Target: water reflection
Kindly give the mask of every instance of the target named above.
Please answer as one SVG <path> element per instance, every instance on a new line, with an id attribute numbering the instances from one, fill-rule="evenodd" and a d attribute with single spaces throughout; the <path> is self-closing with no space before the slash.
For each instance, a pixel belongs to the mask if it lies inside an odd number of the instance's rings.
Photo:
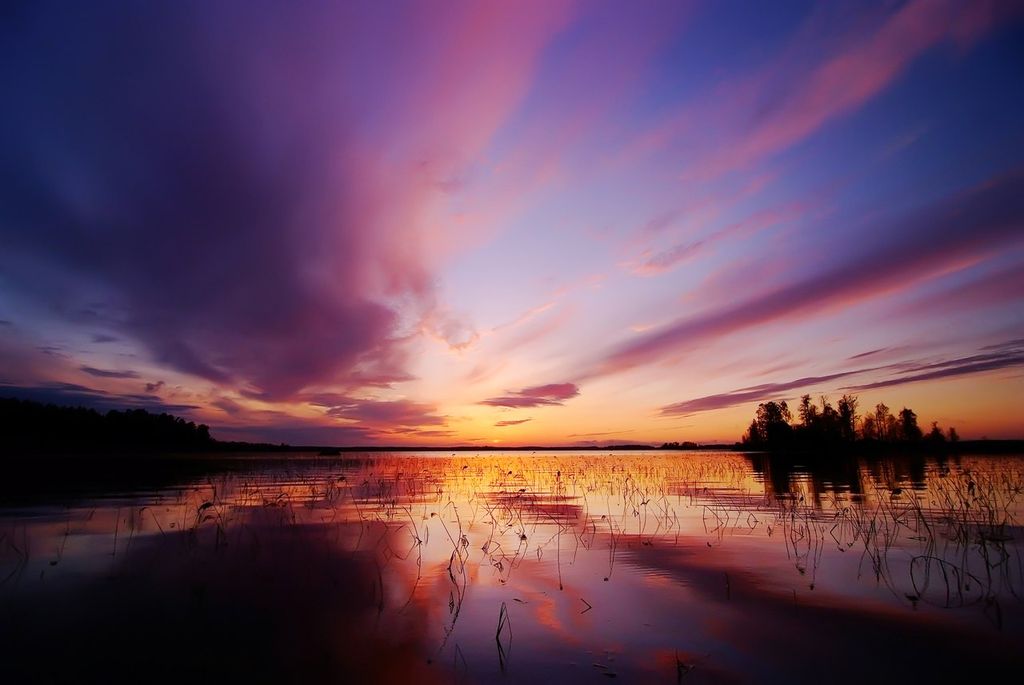
<path id="1" fill-rule="evenodd" d="M 1024 572 L 1019 543 L 1024 458 L 798 460 L 728 453 L 428 454 L 208 462 L 133 484 L 124 471 L 113 489 L 98 482 L 60 482 L 61 473 L 23 478 L 0 515 L 0 646 L 16 680 L 178 680 L 198 671 L 218 679 L 490 682 L 497 679 L 586 681 L 611 676 L 638 681 L 803 681 L 830 671 L 830 680 L 970 675 L 1020 666 Z M 953 662 L 935 657 L 945 649 L 958 655 Z"/>

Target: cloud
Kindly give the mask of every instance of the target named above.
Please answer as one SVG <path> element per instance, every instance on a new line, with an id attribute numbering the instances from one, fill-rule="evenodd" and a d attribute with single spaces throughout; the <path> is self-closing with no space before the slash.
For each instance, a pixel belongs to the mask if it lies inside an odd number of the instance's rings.
<path id="1" fill-rule="evenodd" d="M 96 334 L 92 336 L 92 342 L 98 344 L 114 342 L 118 341 L 120 339 L 118 337 L 106 334 Z"/>
<path id="2" fill-rule="evenodd" d="M 437 180 L 457 178 L 524 97 L 542 49 L 568 19 L 566 5 L 445 4 L 442 8 L 412 7 L 401 13 L 377 4 L 215 5 L 187 2 L 171 4 L 99 5 L 52 12 L 41 6 L 27 8 L 0 28 L 0 75 L 9 102 L 0 115 L 0 203 L 5 207 L 0 268 L 41 311 L 72 298 L 60 311 L 84 311 L 98 292 L 105 303 L 99 323 L 141 346 L 157 364 L 268 400 L 290 399 L 309 387 L 400 382 L 411 377 L 406 369 L 408 333 L 437 306 L 431 267 L 424 259 L 424 225 L 441 193 Z"/>
<path id="3" fill-rule="evenodd" d="M 536 318 L 522 322 L 516 329 L 505 329 L 509 332 L 495 345 L 495 351 L 503 356 L 526 347 L 546 338 L 559 330 L 569 322 L 573 316 L 575 311 L 574 306 L 564 305 L 538 315 Z"/>
<path id="4" fill-rule="evenodd" d="M 630 429 L 626 430 L 584 433 L 578 433 L 570 434 L 566 436 L 570 438 L 575 437 L 597 437 L 611 435 L 615 435 L 634 432 L 636 429 Z"/>
<path id="5" fill-rule="evenodd" d="M 849 360 L 853 360 L 862 359 L 871 356 L 877 355 L 887 351 L 891 348 L 884 347 L 882 348 L 878 348 L 853 355 L 847 358 Z"/>
<path id="6" fill-rule="evenodd" d="M 528 310 L 512 320 L 494 327 L 489 333 L 498 333 L 510 329 L 516 328 L 528 322 L 538 316 L 551 309 L 557 305 L 557 300 L 550 300 Z"/>
<path id="7" fill-rule="evenodd" d="M 79 367 L 79 370 L 94 377 L 117 379 L 139 379 L 138 373 L 130 370 L 105 370 L 83 365 Z"/>
<path id="8" fill-rule="evenodd" d="M 243 406 L 231 399 L 226 397 L 222 397 L 210 402 L 211 405 L 221 410 L 227 414 L 233 416 L 240 415 L 243 411 Z"/>
<path id="9" fill-rule="evenodd" d="M 508 395 L 482 400 L 480 404 L 491 406 L 515 408 L 546 406 L 559 406 L 569 399 L 579 395 L 579 387 L 572 383 L 556 383 L 527 388 L 517 391 L 508 391 Z"/>
<path id="10" fill-rule="evenodd" d="M 915 298 L 895 310 L 896 315 L 912 315 L 917 312 L 928 311 L 977 311 L 981 308 L 1008 303 L 1018 304 L 1024 297 L 1024 264 L 1019 262 L 1001 268 L 985 271 L 965 279 L 961 278 L 933 292 Z"/>
<path id="11" fill-rule="evenodd" d="M 211 432 L 216 439 L 282 443 L 293 445 L 329 445 L 342 446 L 363 445 L 372 446 L 378 443 L 376 438 L 369 430 L 356 426 L 323 425 L 312 421 L 304 421 L 283 415 L 264 425 L 245 425 L 211 424 Z"/>
<path id="12" fill-rule="evenodd" d="M 964 47 L 992 28 L 1001 15 L 1017 11 L 1003 3 L 961 2 L 954 0 L 910 0 L 890 15 L 877 27 L 840 43 L 844 45 L 821 61 L 799 62 L 782 69 L 782 79 L 763 79 L 751 86 L 763 100 L 754 110 L 758 114 L 730 143 L 694 160 L 686 175 L 707 179 L 752 166 L 758 161 L 799 144 L 833 121 L 858 109 L 880 94 L 899 78 L 914 60 L 942 42 L 949 42 Z M 729 105 L 751 110 L 750 94 L 737 95 Z M 738 112 L 718 113 L 719 119 L 736 119 Z M 729 102 L 730 98 L 720 95 L 719 100 Z"/>
<path id="13" fill-rule="evenodd" d="M 379 437 L 389 435 L 415 435 L 421 437 L 442 437 L 442 432 L 437 428 L 448 425 L 448 417 L 438 414 L 438 407 L 433 404 L 403 399 L 397 400 L 382 400 L 355 398 L 335 393 L 322 393 L 304 398 L 312 405 L 326 408 L 326 415 L 332 419 L 359 427 L 364 431 L 364 437 Z"/>
<path id="14" fill-rule="evenodd" d="M 681 217 L 682 213 L 678 208 L 661 213 L 644 224 L 641 228 L 641 233 L 647 235 L 661 233 Z"/>
<path id="15" fill-rule="evenodd" d="M 450 312 L 436 310 L 425 319 L 423 325 L 423 331 L 431 337 L 442 342 L 451 350 L 457 352 L 465 351 L 474 345 L 480 338 L 480 334 L 462 318 Z"/>
<path id="16" fill-rule="evenodd" d="M 588 378 L 615 373 L 659 361 L 669 355 L 707 340 L 782 319 L 816 312 L 826 308 L 840 308 L 898 290 L 971 260 L 1024 240 L 1024 171 L 1017 170 L 936 205 L 896 220 L 882 223 L 871 228 L 888 239 L 872 241 L 867 250 L 837 249 L 842 259 L 817 273 L 766 292 L 739 300 L 729 305 L 679 320 L 610 351 L 587 372 L 578 377 Z"/>
<path id="17" fill-rule="evenodd" d="M 1019 338 L 1000 343 L 996 343 L 984 346 L 980 349 L 983 351 L 1001 351 L 1012 350 L 1018 348 L 1024 348 L 1024 338 Z"/>
<path id="18" fill-rule="evenodd" d="M 1018 346 L 995 353 L 976 355 L 914 367 L 894 377 L 860 385 L 848 386 L 843 390 L 861 391 L 903 385 L 912 383 L 971 375 L 1024 366 L 1024 347 Z"/>
<path id="19" fill-rule="evenodd" d="M 781 207 L 772 207 L 759 210 L 741 220 L 726 225 L 713 231 L 705 237 L 675 245 L 651 256 L 632 270 L 634 274 L 646 276 L 657 275 L 668 271 L 689 260 L 707 248 L 724 240 L 749 236 L 777 225 L 795 221 L 804 217 L 810 206 L 808 203 L 794 202 Z"/>
<path id="20" fill-rule="evenodd" d="M 313 406 L 325 410 L 321 416 L 294 416 L 279 410 L 249 410 L 230 398 L 222 397 L 210 403 L 226 413 L 228 423 L 215 424 L 219 432 L 236 439 L 268 439 L 273 442 L 286 442 L 290 444 L 372 445 L 407 444 L 411 441 L 452 437 L 457 433 L 447 428 L 449 417 L 437 414 L 437 408 L 434 404 L 404 400 L 380 400 L 349 397 L 339 393 L 320 393 L 313 395 L 305 395 L 301 399 Z"/>
<path id="21" fill-rule="evenodd" d="M 505 420 L 499 421 L 494 424 L 495 427 L 506 427 L 518 425 L 528 422 L 532 420 L 532 418 L 525 418 L 527 419 L 511 420 Z"/>
<path id="22" fill-rule="evenodd" d="M 431 439 L 432 438 L 449 438 L 456 435 L 456 431 L 445 429 L 425 429 L 410 427 L 399 426 L 382 430 L 384 434 L 383 439 L 387 439 L 388 436 L 410 437 Z"/>
<path id="23" fill-rule="evenodd" d="M 837 379 L 867 372 L 872 369 L 860 369 L 813 377 L 806 377 L 785 382 L 760 385 L 702 397 L 667 405 L 660 408 L 659 413 L 663 416 L 683 416 L 757 402 L 776 397 L 780 394 L 794 390 L 811 387 Z"/>
<path id="24" fill-rule="evenodd" d="M 707 242 L 703 239 L 699 239 L 692 242 L 679 244 L 648 257 L 645 261 L 634 268 L 632 273 L 645 276 L 657 275 L 667 271 L 697 255 L 704 247 Z"/>
<path id="25" fill-rule="evenodd" d="M 153 412 L 163 412 L 179 414 L 187 414 L 200 408 L 195 405 L 166 403 L 154 395 L 112 393 L 77 384 L 58 382 L 49 382 L 31 386 L 0 384 L 0 396 L 27 400 L 64 406 L 80 406 L 104 412 L 112 410 L 143 409 Z"/>
<path id="26" fill-rule="evenodd" d="M 784 393 L 815 387 L 838 379 L 876 372 L 896 372 L 893 376 L 878 381 L 842 387 L 842 391 L 863 391 L 925 381 L 982 373 L 1024 365 L 1024 342 L 1017 340 L 982 348 L 985 353 L 935 362 L 906 361 L 883 366 L 850 370 L 820 376 L 806 377 L 783 382 L 763 384 L 697 398 L 660 407 L 661 416 L 682 416 L 760 402 L 777 398 Z M 876 354 L 884 350 L 872 350 L 849 358 L 856 359 Z"/>

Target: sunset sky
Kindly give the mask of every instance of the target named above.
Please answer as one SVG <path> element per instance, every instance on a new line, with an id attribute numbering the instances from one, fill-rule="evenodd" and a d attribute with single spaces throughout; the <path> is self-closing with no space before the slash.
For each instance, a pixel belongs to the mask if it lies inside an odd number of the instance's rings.
<path id="1" fill-rule="evenodd" d="M 954 425 L 963 438 L 1024 436 L 1024 4 L 1004 1 L 805 2 L 209 2 L 14 3 L 0 12 L 0 395 L 107 408 L 146 407 L 209 423 L 216 438 L 327 444 L 550 444 L 738 440 L 761 400 L 856 393 L 863 409 L 881 401 L 915 409 L 923 425 Z"/>

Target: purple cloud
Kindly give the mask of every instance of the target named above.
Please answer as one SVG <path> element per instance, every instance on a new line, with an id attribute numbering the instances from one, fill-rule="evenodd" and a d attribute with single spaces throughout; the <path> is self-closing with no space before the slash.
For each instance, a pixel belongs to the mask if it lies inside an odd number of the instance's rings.
<path id="1" fill-rule="evenodd" d="M 878 226 L 873 229 L 889 238 L 872 243 L 869 249 L 857 252 L 852 249 L 840 252 L 849 256 L 819 273 L 727 306 L 677 321 L 665 328 L 625 344 L 607 354 L 584 377 L 602 376 L 657 361 L 673 353 L 702 341 L 782 319 L 812 313 L 827 307 L 840 307 L 906 287 L 952 266 L 1024 240 L 1024 171 L 1018 170 L 948 200 L 899 220 Z"/>
<path id="2" fill-rule="evenodd" d="M 858 369 L 776 383 L 763 384 L 697 398 L 660 407 L 660 414 L 664 416 L 682 416 L 760 402 L 777 398 L 784 393 L 813 387 L 839 379 L 877 371 L 896 372 L 894 376 L 875 382 L 841 387 L 842 391 L 860 391 L 894 386 L 917 382 L 982 373 L 1024 365 L 1024 345 L 1019 340 L 988 347 L 992 352 L 936 362 L 924 363 L 917 361 L 908 361 L 877 367 Z M 861 358 L 880 351 L 873 350 L 850 358 Z"/>
<path id="3" fill-rule="evenodd" d="M 847 387 L 843 389 L 857 391 L 897 386 L 912 383 L 984 373 L 1010 368 L 1024 366 L 1024 347 L 1019 346 L 996 353 L 977 355 L 913 367 L 894 377 L 865 384 Z"/>
<path id="4" fill-rule="evenodd" d="M 79 370 L 95 377 L 117 379 L 139 379 L 138 373 L 128 370 L 105 370 L 83 365 L 79 367 Z"/>
<path id="5" fill-rule="evenodd" d="M 227 397 L 222 397 L 210 402 L 210 405 L 220 409 L 227 414 L 234 416 L 241 414 L 244 408 L 241 405 Z"/>
<path id="6" fill-rule="evenodd" d="M 546 406 L 559 406 L 569 399 L 579 395 L 579 389 L 577 385 L 572 383 L 556 383 L 527 388 L 517 391 L 508 391 L 508 395 L 482 400 L 480 404 L 491 406 L 515 408 Z"/>
<path id="7" fill-rule="evenodd" d="M 8 397 L 64 406 L 81 406 L 104 412 L 111 410 L 144 409 L 152 412 L 163 413 L 187 414 L 200 408 L 196 405 L 186 404 L 166 403 L 155 395 L 113 393 L 76 384 L 57 382 L 49 382 L 30 386 L 22 385 L 0 384 L 0 397 Z"/>
<path id="8" fill-rule="evenodd" d="M 810 387 L 838 379 L 870 371 L 872 369 L 861 369 L 821 376 L 801 378 L 786 382 L 765 384 L 697 398 L 668 405 L 661 407 L 659 413 L 663 416 L 685 416 L 697 413 L 763 401 L 789 391 Z"/>
<path id="9" fill-rule="evenodd" d="M 536 57 L 569 17 L 567 4 L 552 2 L 536 6 L 455 4 L 400 12 L 375 4 L 302 3 L 288 6 L 183 2 L 69 7 L 57 12 L 42 6 L 27 7 L 0 28 L 0 76 L 8 103 L 0 114 L 0 194 L 5 219 L 0 226 L 0 268 L 28 301 L 84 318 L 142 346 L 156 363 L 268 400 L 290 400 L 309 386 L 367 387 L 408 380 L 406 346 L 411 332 L 437 308 L 434 279 L 425 260 L 419 217 L 439 193 L 438 180 L 456 178 L 526 94 Z M 103 304 L 93 308 L 95 292 L 103 292 Z"/>
<path id="10" fill-rule="evenodd" d="M 853 355 L 847 358 L 850 360 L 854 360 L 861 359 L 879 354 L 887 351 L 890 348 L 878 348 Z"/>
<path id="11" fill-rule="evenodd" d="M 1024 264 L 1016 263 L 1002 268 L 984 272 L 965 282 L 961 279 L 955 283 L 915 299 L 896 309 L 895 313 L 899 315 L 909 315 L 917 311 L 949 311 L 953 309 L 972 310 L 1004 303 L 1019 303 L 1024 297 Z"/>
<path id="12" fill-rule="evenodd" d="M 357 424 L 369 430 L 380 432 L 399 432 L 404 433 L 421 430 L 425 426 L 446 426 L 448 421 L 447 417 L 437 414 L 438 408 L 432 404 L 407 400 L 382 400 L 356 399 L 334 394 L 323 394 L 309 398 L 313 405 L 326 407 L 328 416 Z"/>
<path id="13" fill-rule="evenodd" d="M 2 230 L 7 253 L 56 266 L 57 281 L 40 285 L 34 277 L 17 279 L 37 300 L 51 300 L 61 293 L 99 289 L 111 293 L 103 323 L 144 345 L 157 363 L 219 383 L 230 383 L 275 398 L 288 397 L 306 385 L 345 376 L 390 355 L 398 316 L 370 283 L 382 272 L 402 271 L 387 288 L 394 294 L 422 299 L 430 289 L 423 266 L 402 249 L 387 250 L 407 233 L 379 231 L 380 242 L 364 232 L 383 219 L 380 206 L 364 200 L 384 189 L 366 187 L 341 96 L 321 87 L 334 71 L 345 39 L 326 30 L 326 24 L 344 25 L 342 15 L 309 8 L 281 14 L 257 10 L 232 16 L 230 37 L 215 27 L 230 18 L 217 11 L 155 5 L 115 7 L 24 16 L 17 34 L 4 31 L 2 81 L 13 87 L 14 111 L 5 118 L 0 148 L 11 163 L 0 170 L 0 200 L 8 209 Z M 266 71 L 293 74 L 270 88 L 255 77 Z M 55 137 L 34 135 L 36 126 L 61 132 Z M 287 20 L 290 31 L 265 30 Z M 41 49 L 51 56 L 44 61 L 33 58 Z M 301 34 L 307 38 L 298 44 L 287 37 Z"/>

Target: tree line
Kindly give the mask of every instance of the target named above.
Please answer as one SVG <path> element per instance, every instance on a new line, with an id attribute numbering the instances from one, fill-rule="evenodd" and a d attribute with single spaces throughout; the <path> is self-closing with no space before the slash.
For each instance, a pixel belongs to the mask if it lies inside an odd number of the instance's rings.
<path id="1" fill-rule="evenodd" d="M 946 432 L 934 421 L 926 434 L 921 428 L 915 411 L 905 407 L 895 415 L 885 403 L 878 403 L 873 410 L 859 415 L 857 396 L 845 395 L 833 406 L 827 397 L 822 396 L 816 405 L 809 395 L 803 395 L 797 408 L 798 423 L 791 423 L 794 417 L 786 401 L 770 401 L 759 404 L 756 414 L 742 440 L 743 446 L 759 449 L 795 449 L 850 445 L 856 443 L 864 445 L 911 444 L 935 447 L 959 441 L 959 436 L 952 426 Z"/>
<path id="2" fill-rule="evenodd" d="M 41 453 L 73 453 L 103 450 L 180 451 L 199 451 L 213 448 L 218 443 L 210 436 L 208 425 L 195 423 L 166 413 L 154 414 L 143 409 L 113 410 L 103 413 L 88 408 L 60 406 L 25 400 L 0 398 L 0 448 L 13 455 L 20 452 Z"/>

